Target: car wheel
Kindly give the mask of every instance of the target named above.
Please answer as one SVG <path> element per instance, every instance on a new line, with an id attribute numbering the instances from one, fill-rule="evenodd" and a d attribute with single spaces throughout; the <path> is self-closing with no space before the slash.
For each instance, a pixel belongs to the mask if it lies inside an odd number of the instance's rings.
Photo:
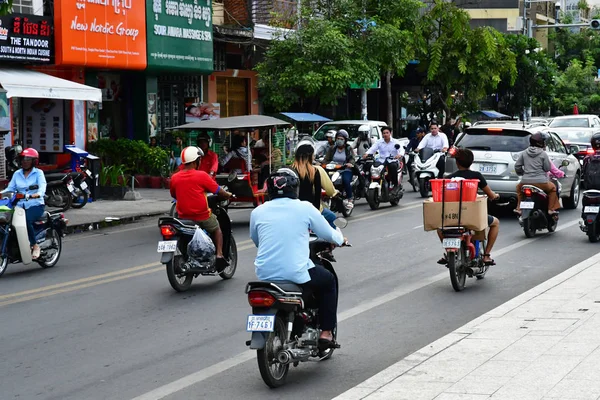
<path id="1" fill-rule="evenodd" d="M 574 180 L 570 192 L 570 197 L 563 199 L 563 204 L 565 209 L 576 209 L 579 203 L 580 193 L 580 176 L 578 172 L 574 178 Z"/>

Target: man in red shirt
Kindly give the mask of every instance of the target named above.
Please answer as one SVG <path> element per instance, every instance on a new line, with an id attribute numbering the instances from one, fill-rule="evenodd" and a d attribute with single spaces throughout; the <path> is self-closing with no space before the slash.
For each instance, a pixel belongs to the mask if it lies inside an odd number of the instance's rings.
<path id="1" fill-rule="evenodd" d="M 204 154 L 201 159 L 199 170 L 203 171 L 210 175 L 215 180 L 218 169 L 219 165 L 218 155 L 209 148 L 211 139 L 207 133 L 203 133 L 198 136 L 197 140 L 197 144 Z"/>
<path id="2" fill-rule="evenodd" d="M 195 221 L 199 227 L 210 233 L 215 244 L 216 250 L 216 262 L 217 270 L 221 271 L 228 266 L 228 262 L 223 256 L 222 249 L 223 237 L 218 221 L 209 208 L 206 193 L 218 195 L 226 199 L 230 197 L 231 193 L 224 191 L 206 172 L 197 170 L 203 155 L 202 150 L 196 147 L 191 146 L 183 149 L 181 155 L 183 170 L 173 175 L 170 186 L 170 195 L 178 201 L 176 207 L 179 218 L 191 220 Z"/>

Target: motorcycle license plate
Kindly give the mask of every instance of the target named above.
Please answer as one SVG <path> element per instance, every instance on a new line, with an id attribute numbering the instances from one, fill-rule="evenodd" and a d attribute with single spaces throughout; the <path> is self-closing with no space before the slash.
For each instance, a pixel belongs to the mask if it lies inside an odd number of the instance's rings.
<path id="1" fill-rule="evenodd" d="M 70 193 L 73 193 L 75 190 L 75 188 L 72 182 L 71 182 L 67 184 L 67 187 Z"/>
<path id="2" fill-rule="evenodd" d="M 249 315 L 247 321 L 247 332 L 270 332 L 274 331 L 275 315 Z"/>
<path id="3" fill-rule="evenodd" d="M 459 238 L 444 238 L 443 241 L 443 246 L 445 249 L 452 248 L 460 248 L 461 246 L 461 239 Z"/>
<path id="4" fill-rule="evenodd" d="M 88 168 L 87 170 L 86 168 L 85 173 L 88 177 L 92 178 L 92 173 Z"/>
<path id="5" fill-rule="evenodd" d="M 521 202 L 521 206 L 520 204 L 521 209 L 533 209 L 534 207 L 534 202 Z"/>
<path id="6" fill-rule="evenodd" d="M 82 181 L 80 185 L 80 186 L 82 190 L 86 190 L 88 187 L 88 185 L 84 182 Z"/>
<path id="7" fill-rule="evenodd" d="M 600 211 L 600 206 L 586 206 L 584 209 L 584 213 L 599 213 Z"/>
<path id="8" fill-rule="evenodd" d="M 175 252 L 177 248 L 177 240 L 172 240 L 174 241 L 159 241 L 158 245 L 157 252 L 161 253 L 166 252 Z"/>

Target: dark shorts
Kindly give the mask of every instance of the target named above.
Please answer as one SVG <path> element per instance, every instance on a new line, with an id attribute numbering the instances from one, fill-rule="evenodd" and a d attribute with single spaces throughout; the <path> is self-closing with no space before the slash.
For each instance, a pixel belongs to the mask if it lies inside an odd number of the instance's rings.
<path id="1" fill-rule="evenodd" d="M 494 217 L 490 215 L 488 215 L 488 227 L 491 226 L 492 222 L 493 224 L 494 218 Z"/>

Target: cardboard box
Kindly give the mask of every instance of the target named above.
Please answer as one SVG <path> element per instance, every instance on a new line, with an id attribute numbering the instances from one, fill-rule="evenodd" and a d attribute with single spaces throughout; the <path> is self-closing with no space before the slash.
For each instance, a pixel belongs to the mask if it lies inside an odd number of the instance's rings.
<path id="1" fill-rule="evenodd" d="M 442 228 L 442 206 L 444 206 L 444 216 L 443 227 L 454 227 L 458 226 L 459 214 L 459 202 L 434 202 L 431 198 L 423 202 L 423 211 L 424 231 L 430 231 Z M 488 214 L 487 207 L 487 196 L 478 196 L 477 200 L 473 202 L 462 202 L 462 208 L 460 225 L 475 231 L 481 231 L 486 229 L 488 225 L 487 218 Z"/>

